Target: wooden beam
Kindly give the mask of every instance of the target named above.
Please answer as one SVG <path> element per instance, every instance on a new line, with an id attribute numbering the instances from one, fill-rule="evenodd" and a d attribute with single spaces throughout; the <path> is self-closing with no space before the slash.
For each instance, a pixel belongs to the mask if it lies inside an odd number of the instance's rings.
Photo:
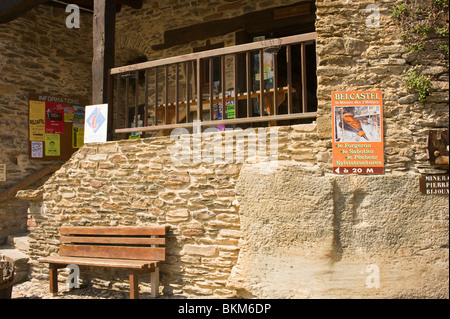
<path id="1" fill-rule="evenodd" d="M 31 9 L 36 6 L 47 2 L 49 0 L 0 0 L 0 24 L 8 22 L 13 20 L 20 16 Z"/>
<path id="2" fill-rule="evenodd" d="M 94 0 L 93 35 L 93 52 L 92 75 L 93 83 L 92 104 L 100 104 L 109 103 L 108 116 L 108 140 L 111 140 L 113 132 L 113 106 L 111 102 L 112 82 L 110 77 L 109 70 L 114 67 L 115 59 L 115 34 L 116 12 L 117 0 Z"/>
<path id="3" fill-rule="evenodd" d="M 47 3 L 50 5 L 60 7 L 66 7 L 68 3 L 78 5 L 79 7 L 88 11 L 93 11 L 93 1 L 91 0 L 51 0 Z M 143 0 L 117 0 L 116 12 L 120 12 L 121 11 L 121 7 L 125 5 L 131 7 L 135 9 L 141 9 L 143 4 Z"/>
<path id="4" fill-rule="evenodd" d="M 313 119 L 317 117 L 317 112 L 308 112 L 306 113 L 300 113 L 286 114 L 263 116 L 264 117 L 257 116 L 248 118 L 226 119 L 222 120 L 219 122 L 215 120 L 213 121 L 202 121 L 201 124 L 202 127 L 211 126 L 215 126 L 219 124 L 228 125 L 237 125 L 258 122 L 263 122 L 278 121 L 300 119 Z M 180 123 L 178 124 L 173 124 L 153 126 L 134 128 L 130 128 L 116 129 L 114 133 L 128 133 L 140 131 L 147 132 L 159 130 L 171 130 L 177 128 L 192 128 L 194 123 Z"/>
<path id="5" fill-rule="evenodd" d="M 53 173 L 60 169 L 62 167 L 59 165 L 48 165 L 30 175 L 23 180 L 16 184 L 12 186 L 0 194 L 0 203 L 11 198 L 11 197 L 15 196 L 18 191 L 21 190 L 34 183 L 48 174 Z"/>
<path id="6" fill-rule="evenodd" d="M 94 9 L 92 0 L 60 0 L 62 1 L 54 0 L 0 0 L 0 24 L 9 22 L 19 17 L 36 6 L 42 4 L 47 4 L 53 6 L 60 7 L 64 7 L 68 4 L 76 4 L 81 8 L 90 11 Z M 119 12 L 122 6 L 126 5 L 135 9 L 141 9 L 143 5 L 143 0 L 114 0 L 116 3 L 116 12 Z"/>
<path id="7" fill-rule="evenodd" d="M 92 66 L 93 84 L 93 90 L 92 103 L 96 104 L 107 103 L 107 81 L 109 69 L 114 68 L 114 63 L 115 49 L 114 44 L 115 40 L 116 0 L 94 0 L 93 34 L 93 62 Z"/>
<path id="8" fill-rule="evenodd" d="M 141 9 L 143 5 L 143 0 L 119 0 L 118 4 L 121 5 L 126 5 L 131 7 L 135 9 Z"/>
<path id="9" fill-rule="evenodd" d="M 253 42 L 244 44 L 206 51 L 195 53 L 191 53 L 183 55 L 139 63 L 137 64 L 118 67 L 111 70 L 111 74 L 117 74 L 150 68 L 183 62 L 190 61 L 231 54 L 257 50 L 265 47 L 261 42 Z M 282 38 L 281 45 L 297 44 L 301 42 L 309 42 L 314 43 L 317 39 L 317 35 L 314 31 L 310 33 L 301 34 L 285 37 Z"/>
<path id="10" fill-rule="evenodd" d="M 311 13 L 312 8 L 311 10 L 312 4 L 310 3 L 305 3 L 303 4 L 281 8 L 278 8 L 274 9 L 274 19 L 276 20 L 291 17 L 296 17 L 307 14 Z"/>

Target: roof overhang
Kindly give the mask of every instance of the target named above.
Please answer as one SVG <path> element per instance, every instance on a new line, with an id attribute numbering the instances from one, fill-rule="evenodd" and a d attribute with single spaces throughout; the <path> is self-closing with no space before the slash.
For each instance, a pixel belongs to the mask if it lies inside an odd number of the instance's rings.
<path id="1" fill-rule="evenodd" d="M 93 6 L 94 0 L 0 0 L 0 24 L 8 22 L 13 20 L 19 17 L 26 12 L 39 5 L 47 3 L 48 4 L 61 5 L 76 4 L 81 8 L 89 11 L 93 11 Z M 142 8 L 143 0 L 117 0 L 117 11 L 119 11 L 123 5 L 129 6 L 133 8 L 138 9 Z"/>

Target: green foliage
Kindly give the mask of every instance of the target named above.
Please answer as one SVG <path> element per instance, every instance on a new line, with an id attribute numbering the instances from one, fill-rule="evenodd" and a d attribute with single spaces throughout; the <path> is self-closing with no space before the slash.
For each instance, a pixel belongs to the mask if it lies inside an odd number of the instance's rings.
<path id="1" fill-rule="evenodd" d="M 410 52 L 416 52 L 423 51 L 425 48 L 426 41 L 433 32 L 437 34 L 440 38 L 448 37 L 448 9 L 449 0 L 418 1 L 416 0 L 406 0 L 395 6 L 391 15 L 394 20 L 397 21 L 402 30 L 402 37 L 408 47 Z"/>
<path id="2" fill-rule="evenodd" d="M 394 9 L 391 15 L 391 17 L 398 18 L 400 18 L 404 13 L 406 9 L 406 7 L 405 3 L 400 3 L 402 4 L 397 5 Z"/>
<path id="3" fill-rule="evenodd" d="M 429 33 L 432 29 L 431 25 L 429 20 L 421 20 L 423 21 L 418 21 L 416 25 L 412 26 L 412 31 L 418 34 L 424 34 Z"/>
<path id="4" fill-rule="evenodd" d="M 408 48 L 409 52 L 419 52 L 424 51 L 424 43 L 422 42 L 415 42 L 417 43 L 413 43 L 409 45 L 408 44 Z"/>
<path id="5" fill-rule="evenodd" d="M 413 69 L 405 72 L 404 71 L 404 75 L 403 79 L 406 85 L 407 89 L 411 92 L 416 92 L 419 96 L 419 100 L 422 104 L 426 101 L 426 97 L 430 95 L 431 82 L 430 78 L 423 75 L 417 69 Z"/>
<path id="6" fill-rule="evenodd" d="M 435 0 L 433 1 L 434 5 L 443 7 L 444 8 L 449 8 L 449 1 L 447 0 Z"/>
<path id="7" fill-rule="evenodd" d="M 439 49 L 443 50 L 446 54 L 448 57 L 449 55 L 449 45 L 447 45 L 441 44 L 439 47 Z"/>
<path id="8" fill-rule="evenodd" d="M 436 30 L 437 35 L 441 37 L 443 37 L 443 38 L 448 36 L 448 32 L 449 32 L 448 26 L 444 27 L 438 28 Z"/>
<path id="9" fill-rule="evenodd" d="M 395 6 L 391 15 L 393 19 L 399 26 L 401 30 L 401 37 L 410 52 L 420 52 L 425 51 L 430 52 L 438 49 L 444 51 L 448 60 L 449 53 L 449 46 L 448 41 L 449 29 L 448 25 L 449 5 L 449 0 L 403 0 L 401 3 Z M 410 92 L 417 92 L 420 102 L 424 103 L 430 94 L 431 84 L 431 78 L 421 74 L 419 66 L 404 72 L 403 78 L 404 84 Z"/>

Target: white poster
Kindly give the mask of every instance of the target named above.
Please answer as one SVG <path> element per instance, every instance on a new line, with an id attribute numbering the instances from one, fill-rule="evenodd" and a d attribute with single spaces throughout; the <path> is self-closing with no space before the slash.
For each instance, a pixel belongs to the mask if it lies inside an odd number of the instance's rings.
<path id="1" fill-rule="evenodd" d="M 31 141 L 31 157 L 34 158 L 43 158 L 43 142 L 39 141 Z"/>
<path id="2" fill-rule="evenodd" d="M 108 104 L 103 104 L 101 105 L 94 105 L 86 106 L 85 111 L 85 124 L 84 139 L 84 143 L 92 143 L 107 142 L 107 134 Z"/>

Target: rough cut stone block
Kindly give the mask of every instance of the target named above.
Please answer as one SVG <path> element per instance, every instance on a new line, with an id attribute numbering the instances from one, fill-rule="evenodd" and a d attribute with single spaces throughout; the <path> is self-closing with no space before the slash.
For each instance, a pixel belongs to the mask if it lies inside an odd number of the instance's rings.
<path id="1" fill-rule="evenodd" d="M 186 209 L 177 209 L 179 210 L 171 211 L 167 212 L 167 221 L 175 222 L 178 221 L 183 221 L 188 220 L 188 219 L 190 215 L 189 211 Z"/>
<path id="2" fill-rule="evenodd" d="M 219 231 L 219 235 L 223 237 L 241 238 L 242 234 L 243 233 L 239 230 L 226 229 L 222 229 Z"/>
<path id="3" fill-rule="evenodd" d="M 186 245 L 185 245 L 182 251 L 182 255 L 188 254 L 189 255 L 196 255 L 208 257 L 212 257 L 216 255 L 218 251 L 216 246 L 212 245 L 201 245 L 203 246 L 197 245 L 192 245 L 188 244 Z"/>

